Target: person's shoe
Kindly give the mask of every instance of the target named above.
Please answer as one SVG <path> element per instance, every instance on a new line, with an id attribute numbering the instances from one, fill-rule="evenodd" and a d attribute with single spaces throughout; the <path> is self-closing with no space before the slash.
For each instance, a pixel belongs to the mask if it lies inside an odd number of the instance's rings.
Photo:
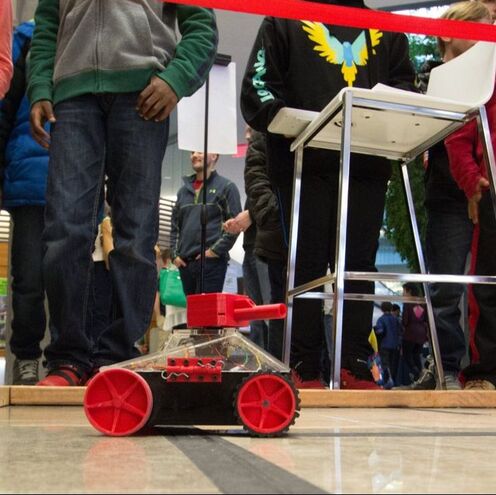
<path id="1" fill-rule="evenodd" d="M 373 381 L 372 377 L 371 375 L 370 380 L 362 378 L 356 376 L 350 371 L 346 369 L 341 369 L 340 377 L 340 381 L 341 389 L 348 390 L 382 390 L 382 387 Z"/>
<path id="2" fill-rule="evenodd" d="M 436 386 L 435 367 L 433 362 L 431 362 L 428 367 L 422 370 L 418 379 L 412 383 L 408 385 L 394 387 L 394 390 L 435 390 Z"/>
<path id="3" fill-rule="evenodd" d="M 34 385 L 38 382 L 39 378 L 38 374 L 39 372 L 39 361 L 36 359 L 15 359 L 13 366 L 13 385 Z"/>
<path id="4" fill-rule="evenodd" d="M 464 390 L 481 390 L 492 391 L 496 390 L 496 388 L 494 384 L 487 380 L 470 380 L 465 382 Z"/>
<path id="5" fill-rule="evenodd" d="M 40 386 L 58 386 L 62 387 L 69 386 L 84 386 L 88 380 L 88 374 L 84 372 L 76 366 L 70 365 L 61 365 L 60 367 L 50 370 L 45 378 L 40 381 L 35 385 Z"/>
<path id="6" fill-rule="evenodd" d="M 454 372 L 445 372 L 445 380 L 446 390 L 451 390 L 453 391 L 462 390 L 462 385 L 458 377 L 458 373 Z"/>
<path id="7" fill-rule="evenodd" d="M 326 389 L 326 386 L 320 378 L 316 378 L 308 380 L 304 380 L 298 373 L 298 372 L 293 369 L 291 371 L 291 376 L 294 386 L 298 389 Z"/>

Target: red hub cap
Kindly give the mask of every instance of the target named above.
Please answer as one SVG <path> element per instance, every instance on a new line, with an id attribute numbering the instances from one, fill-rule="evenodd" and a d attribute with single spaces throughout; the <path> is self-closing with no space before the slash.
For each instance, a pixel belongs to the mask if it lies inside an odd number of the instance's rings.
<path id="1" fill-rule="evenodd" d="M 246 381 L 240 388 L 236 402 L 236 406 L 239 417 L 246 428 L 259 434 L 274 434 L 284 431 L 292 422 L 295 416 L 297 404 L 295 393 L 290 384 L 280 376 L 271 374 L 260 374 Z"/>
<path id="2" fill-rule="evenodd" d="M 130 435 L 140 430 L 146 423 L 150 417 L 153 405 L 153 400 L 151 390 L 147 382 L 138 374 L 127 369 L 113 368 L 99 373 L 89 382 L 84 399 L 84 409 L 89 422 L 98 430 L 107 435 L 114 436 L 121 436 Z"/>

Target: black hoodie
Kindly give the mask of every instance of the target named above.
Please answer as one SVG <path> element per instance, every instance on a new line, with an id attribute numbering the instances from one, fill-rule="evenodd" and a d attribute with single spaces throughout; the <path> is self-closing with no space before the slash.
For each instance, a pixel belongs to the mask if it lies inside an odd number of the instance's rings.
<path id="1" fill-rule="evenodd" d="M 406 35 L 345 27 L 266 17 L 262 23 L 255 41 L 245 73 L 241 93 L 241 109 L 244 117 L 250 126 L 262 132 L 267 132 L 267 127 L 279 109 L 285 106 L 316 111 L 321 111 L 342 88 L 351 85 L 364 88 L 372 88 L 377 82 L 405 89 L 414 90 L 415 73 L 409 58 L 408 43 Z M 289 152 L 290 141 L 278 135 L 267 133 L 267 147 L 269 170 L 272 180 L 277 184 L 286 184 L 292 180 L 293 154 Z M 336 174 L 339 161 L 338 153 L 320 150 L 309 150 L 304 153 L 306 171 L 318 174 Z M 362 155 L 357 164 L 357 157 L 352 157 L 352 173 L 366 177 L 389 176 L 390 166 L 387 160 Z M 342 73 L 343 63 L 332 62 L 333 53 L 346 43 L 348 54 L 356 60 L 363 51 L 372 52 L 365 65 L 354 64 L 353 70 Z M 330 1 L 321 3 L 339 3 L 346 6 L 365 7 L 361 1 L 341 2 Z"/>

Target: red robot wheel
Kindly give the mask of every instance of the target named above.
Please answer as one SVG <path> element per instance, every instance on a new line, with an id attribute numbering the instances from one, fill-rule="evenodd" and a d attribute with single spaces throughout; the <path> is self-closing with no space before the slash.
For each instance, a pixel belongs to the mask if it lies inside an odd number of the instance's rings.
<path id="1" fill-rule="evenodd" d="M 235 409 L 240 421 L 246 430 L 259 436 L 275 436 L 284 432 L 292 425 L 298 416 L 299 402 L 297 392 L 293 385 L 281 375 L 274 373 L 260 373 L 247 378 L 241 385 L 235 398 Z"/>
<path id="2" fill-rule="evenodd" d="M 135 433 L 144 427 L 150 417 L 153 405 L 153 399 L 151 390 L 147 382 L 138 374 L 130 370 L 118 368 L 112 368 L 98 373 L 89 383 L 84 398 L 84 409 L 89 422 L 99 431 L 110 436 L 125 436 Z"/>

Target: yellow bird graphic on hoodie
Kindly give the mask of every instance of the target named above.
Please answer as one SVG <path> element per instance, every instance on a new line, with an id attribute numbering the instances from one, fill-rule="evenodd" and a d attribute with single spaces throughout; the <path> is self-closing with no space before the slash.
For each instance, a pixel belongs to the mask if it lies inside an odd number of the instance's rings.
<path id="1" fill-rule="evenodd" d="M 345 80 L 350 87 L 353 86 L 358 71 L 357 66 L 366 66 L 369 58 L 367 46 L 366 32 L 362 31 L 358 36 L 353 43 L 346 41 L 342 43 L 334 36 L 330 34 L 328 28 L 323 24 L 318 22 L 302 21 L 303 26 L 303 30 L 307 32 L 309 39 L 316 44 L 313 50 L 318 51 L 320 56 L 325 58 L 328 63 L 342 65 L 341 71 Z M 372 51 L 375 55 L 374 47 L 380 44 L 383 33 L 376 29 L 369 29 Z"/>

